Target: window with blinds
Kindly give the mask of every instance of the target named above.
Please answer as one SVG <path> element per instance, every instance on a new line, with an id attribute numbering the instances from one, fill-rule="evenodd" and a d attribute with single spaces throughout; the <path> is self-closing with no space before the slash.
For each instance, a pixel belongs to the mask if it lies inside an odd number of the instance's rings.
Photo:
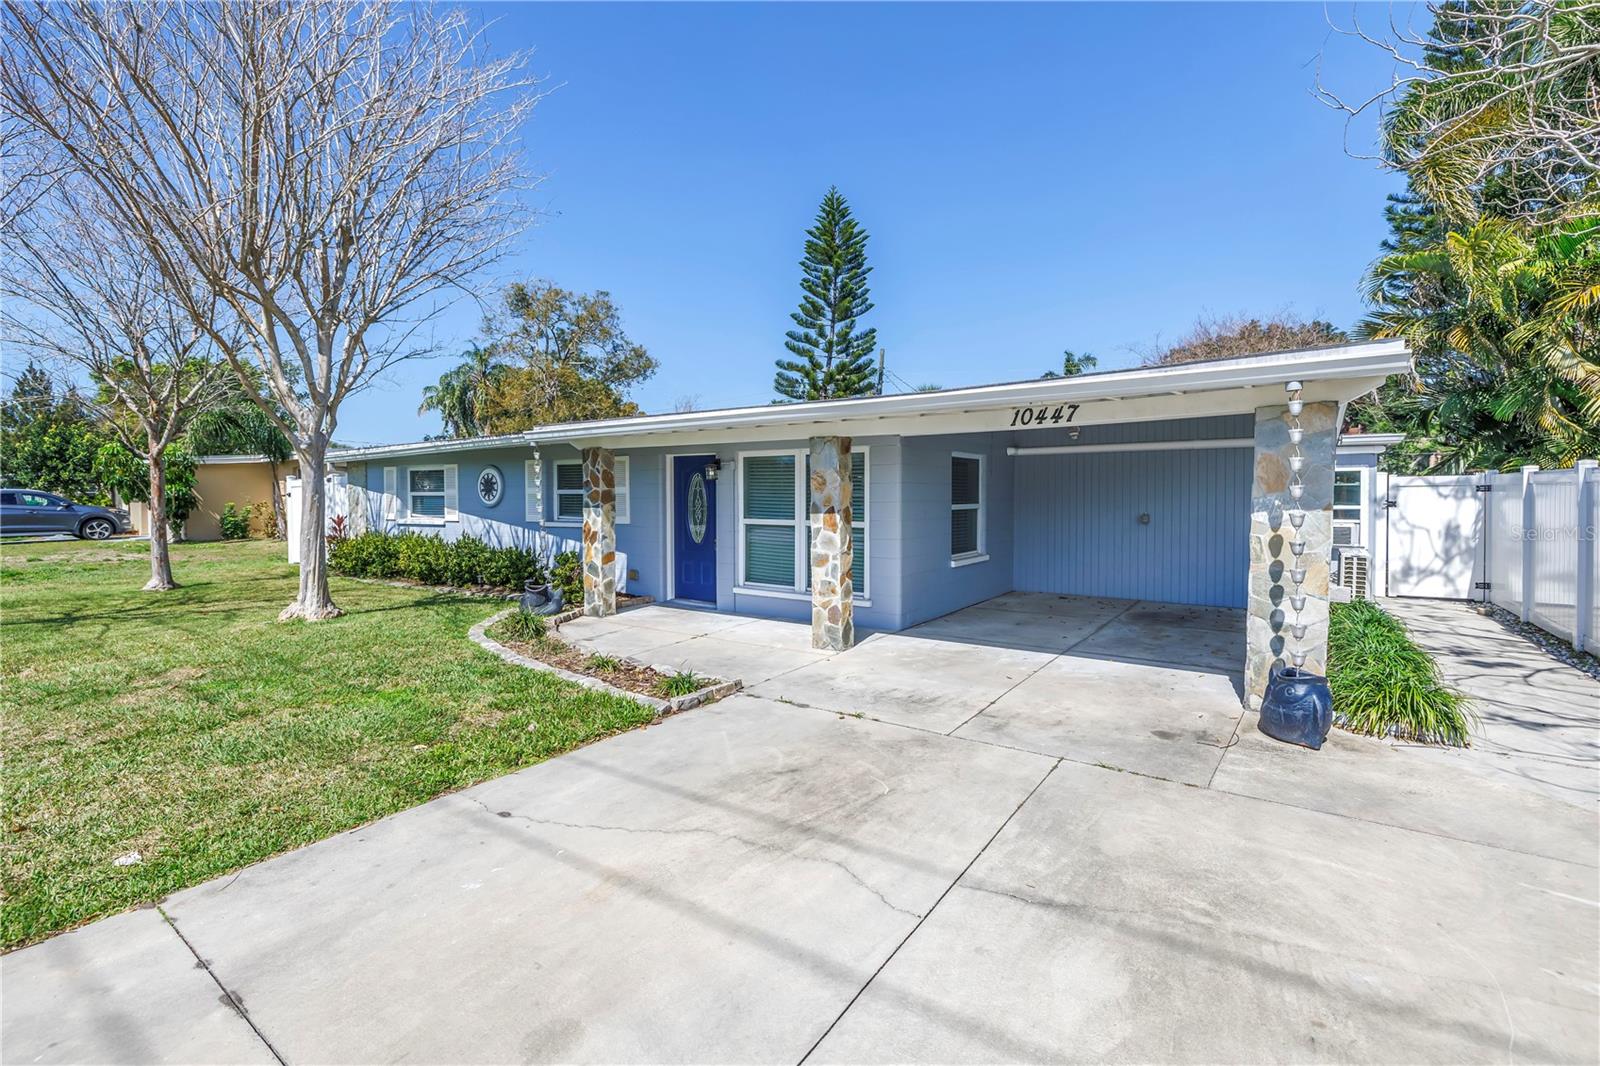
<path id="1" fill-rule="evenodd" d="M 740 456 L 742 584 L 795 589 L 798 569 L 800 508 L 799 496 L 800 488 L 798 457 L 795 453 Z"/>
<path id="2" fill-rule="evenodd" d="M 980 555 L 983 547 L 983 494 L 982 459 L 979 455 L 952 454 L 951 467 L 951 557 L 956 560 Z"/>

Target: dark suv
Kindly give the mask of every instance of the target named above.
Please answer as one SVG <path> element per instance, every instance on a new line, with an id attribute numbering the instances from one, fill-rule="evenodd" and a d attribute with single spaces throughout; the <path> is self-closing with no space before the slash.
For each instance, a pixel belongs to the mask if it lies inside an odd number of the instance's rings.
<path id="1" fill-rule="evenodd" d="M 71 534 L 84 539 L 103 540 L 116 534 L 129 532 L 131 527 L 127 511 L 74 503 L 56 494 L 37 490 L 7 488 L 0 491 L 0 534 L 9 535 Z"/>

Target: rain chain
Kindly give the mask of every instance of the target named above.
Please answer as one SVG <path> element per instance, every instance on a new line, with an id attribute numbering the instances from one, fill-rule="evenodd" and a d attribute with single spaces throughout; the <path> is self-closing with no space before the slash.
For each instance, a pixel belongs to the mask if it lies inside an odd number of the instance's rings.
<path id="1" fill-rule="evenodd" d="M 1299 420 L 1303 409 L 1301 381 L 1290 381 L 1285 385 L 1289 396 L 1287 408 L 1290 419 L 1289 440 L 1294 449 L 1289 461 L 1292 477 L 1288 489 L 1293 502 L 1286 513 L 1293 532 L 1289 546 L 1294 558 L 1289 574 L 1295 590 L 1288 596 L 1295 615 L 1289 629 L 1296 643 L 1289 656 L 1296 669 L 1303 668 L 1307 657 L 1303 643 L 1308 629 L 1302 616 L 1307 600 L 1303 587 L 1307 574 L 1304 557 L 1306 546 L 1303 530 L 1306 514 L 1300 504 L 1305 488 L 1302 476 L 1305 460 L 1301 447 L 1304 432 Z"/>

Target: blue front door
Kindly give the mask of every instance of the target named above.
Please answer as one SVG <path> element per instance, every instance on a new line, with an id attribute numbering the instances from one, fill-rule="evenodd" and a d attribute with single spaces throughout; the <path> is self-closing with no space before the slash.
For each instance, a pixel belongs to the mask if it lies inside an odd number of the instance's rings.
<path id="1" fill-rule="evenodd" d="M 706 456 L 678 456 L 673 459 L 674 510 L 673 537 L 675 568 L 674 594 L 676 598 L 712 603 L 716 601 L 716 554 L 715 481 L 706 478 L 706 466 L 716 457 Z"/>

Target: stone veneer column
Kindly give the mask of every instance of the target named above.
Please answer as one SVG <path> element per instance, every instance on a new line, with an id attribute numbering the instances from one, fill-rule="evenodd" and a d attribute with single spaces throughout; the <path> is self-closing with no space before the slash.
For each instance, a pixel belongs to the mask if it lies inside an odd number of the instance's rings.
<path id="1" fill-rule="evenodd" d="M 582 450 L 585 485 L 582 538 L 583 613 L 592 616 L 608 616 L 616 613 L 616 551 L 614 454 L 609 448 L 586 448 Z"/>
<path id="2" fill-rule="evenodd" d="M 850 648 L 854 640 L 853 619 L 852 458 L 850 437 L 827 436 L 810 438 L 810 512 L 811 532 L 810 555 L 812 606 L 812 644 L 815 649 L 838 651 Z"/>
<path id="3" fill-rule="evenodd" d="M 1318 675 L 1326 672 L 1330 558 L 1332 541 L 1332 498 L 1339 405 L 1329 402 L 1306 402 L 1298 421 L 1304 433 L 1299 449 L 1305 461 L 1300 475 L 1305 489 L 1298 505 L 1307 515 L 1298 536 L 1307 544 L 1298 564 L 1289 545 L 1297 537 L 1286 512 L 1297 505 L 1288 489 L 1293 477 L 1289 460 L 1296 450 L 1289 440 L 1290 418 L 1284 405 L 1256 409 L 1250 550 L 1245 689 L 1248 706 L 1259 708 L 1273 664 L 1289 664 L 1288 653 L 1296 645 L 1306 651 L 1305 669 Z M 1296 642 L 1289 628 L 1297 619 L 1289 598 L 1295 587 L 1288 571 L 1300 564 L 1308 571 L 1302 588 L 1307 602 L 1297 618 L 1308 626 L 1304 639 Z"/>

